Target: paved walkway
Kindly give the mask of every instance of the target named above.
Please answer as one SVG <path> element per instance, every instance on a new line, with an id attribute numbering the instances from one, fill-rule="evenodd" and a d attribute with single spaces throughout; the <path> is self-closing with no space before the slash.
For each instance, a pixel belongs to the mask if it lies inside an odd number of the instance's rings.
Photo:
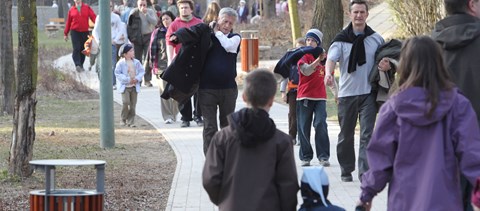
<path id="1" fill-rule="evenodd" d="M 161 115 L 159 91 L 154 78 L 154 87 L 148 88 L 142 87 L 141 93 L 138 95 L 137 114 L 155 127 L 164 136 L 171 146 L 177 158 L 177 164 L 167 205 L 166 210 L 170 211 L 199 210 L 204 211 L 217 210 L 215 206 L 211 203 L 201 184 L 201 174 L 204 162 L 202 132 L 202 128 L 194 124 L 188 128 L 180 128 L 180 123 L 165 125 Z M 331 145 L 331 166 L 326 168 L 330 182 L 330 190 L 328 198 L 331 202 L 348 210 L 353 210 L 360 193 L 358 177 L 356 178 L 357 172 L 353 172 L 354 181 L 349 183 L 340 182 L 340 169 L 336 155 L 336 147 L 339 129 L 337 122 L 328 122 L 328 128 Z M 391 19 L 390 10 L 385 2 L 371 9 L 368 22 L 371 27 L 386 38 L 391 36 L 396 28 Z M 98 89 L 97 75 L 93 72 L 75 73 L 70 54 L 57 60 L 57 66 L 73 74 L 75 78 L 93 89 Z M 271 117 L 279 129 L 287 133 L 288 129 L 287 118 L 288 108 L 284 105 L 275 103 L 270 112 Z M 373 210 L 381 211 L 386 210 L 386 189 L 373 200 Z M 302 171 L 298 157 L 299 146 L 294 147 L 299 178 L 301 177 Z M 260 61 L 260 67 L 272 68 L 276 61 Z M 121 104 L 121 97 L 118 92 L 114 92 L 114 101 Z M 237 110 L 246 106 L 238 97 L 236 106 Z M 319 166 L 318 161 L 314 160 L 311 165 Z M 115 114 L 115 121 L 119 121 L 119 114 Z M 298 198 L 299 204 L 302 203 L 299 191 Z M 358 153 L 358 140 L 355 147 Z M 314 134 L 312 129 L 312 140 Z"/>

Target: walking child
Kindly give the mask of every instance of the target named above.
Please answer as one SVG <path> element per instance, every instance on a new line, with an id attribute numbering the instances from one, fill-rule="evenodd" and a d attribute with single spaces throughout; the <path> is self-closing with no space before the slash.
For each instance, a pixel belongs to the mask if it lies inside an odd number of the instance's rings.
<path id="1" fill-rule="evenodd" d="M 130 44 L 123 44 L 119 50 L 119 54 L 122 58 L 118 61 L 116 65 L 115 72 L 116 77 L 120 84 L 118 90 L 122 95 L 122 100 L 121 123 L 123 126 L 136 127 L 134 123 L 136 113 L 135 111 L 137 99 L 137 95 L 140 91 L 140 83 L 145 73 L 145 69 L 139 60 L 135 59 L 134 47 Z"/>

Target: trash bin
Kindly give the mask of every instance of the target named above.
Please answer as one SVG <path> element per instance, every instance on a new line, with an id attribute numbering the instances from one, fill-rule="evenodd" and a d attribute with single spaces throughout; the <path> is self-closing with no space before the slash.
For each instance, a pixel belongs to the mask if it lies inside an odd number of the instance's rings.
<path id="1" fill-rule="evenodd" d="M 61 211 L 66 210 L 73 210 L 77 211 L 84 210 L 93 211 L 91 210 L 99 211 L 103 211 L 103 193 L 100 193 L 94 190 L 86 190 L 64 189 L 58 189 L 50 192 L 48 195 L 49 210 Z M 30 192 L 30 211 L 41 211 L 45 210 L 45 190 L 35 190 Z"/>
<path id="2" fill-rule="evenodd" d="M 242 35 L 241 43 L 241 47 L 240 51 L 241 55 L 241 65 L 242 71 L 247 72 L 248 72 L 257 68 L 258 68 L 259 60 L 259 47 L 258 30 L 242 30 L 244 31 L 240 31 L 241 37 Z"/>
<path id="3" fill-rule="evenodd" d="M 103 211 L 104 201 L 104 195 L 105 191 L 104 187 L 105 173 L 105 161 L 97 160 L 64 160 L 61 159 L 57 160 L 35 160 L 28 162 L 37 170 L 42 170 L 45 174 L 45 190 L 35 190 L 30 192 L 30 211 L 56 211 L 71 210 L 78 211 L 82 210 L 89 211 Z M 96 170 L 96 190 L 71 189 L 55 189 L 56 169 L 60 166 L 93 166 Z"/>

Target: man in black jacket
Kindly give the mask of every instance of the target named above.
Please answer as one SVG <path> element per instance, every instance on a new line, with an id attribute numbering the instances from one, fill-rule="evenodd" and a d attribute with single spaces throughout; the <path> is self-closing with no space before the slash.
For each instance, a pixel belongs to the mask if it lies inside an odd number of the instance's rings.
<path id="1" fill-rule="evenodd" d="M 477 115 L 477 119 L 480 124 L 480 94 L 480 83 L 477 82 L 480 77 L 480 61 L 477 56 L 480 55 L 480 0 L 444 0 L 445 6 L 448 16 L 436 24 L 432 36 L 435 40 L 441 44 L 444 50 L 444 57 L 451 76 L 453 80 L 458 87 L 471 102 Z M 466 179 L 462 177 L 462 182 L 464 205 L 465 210 L 473 210 L 470 203 L 470 195 L 473 187 L 468 183 Z"/>

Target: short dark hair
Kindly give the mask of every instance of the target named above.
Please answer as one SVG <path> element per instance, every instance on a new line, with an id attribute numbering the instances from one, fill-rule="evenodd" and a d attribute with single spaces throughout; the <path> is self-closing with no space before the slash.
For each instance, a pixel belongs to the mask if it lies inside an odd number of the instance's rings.
<path id="1" fill-rule="evenodd" d="M 247 75 L 244 80 L 244 92 L 246 99 L 247 103 L 251 105 L 253 108 L 257 108 L 267 106 L 269 102 L 275 95 L 277 87 L 277 83 L 275 78 L 272 72 L 266 69 L 258 69 L 254 70 Z"/>
<path id="2" fill-rule="evenodd" d="M 352 6 L 355 4 L 361 4 L 365 5 L 367 13 L 369 9 L 367 2 L 364 0 L 352 0 L 349 5 L 349 11 L 351 11 Z"/>
<path id="3" fill-rule="evenodd" d="M 468 9 L 468 4 L 470 0 L 444 0 L 445 9 L 448 15 L 463 13 L 466 13 Z M 479 0 L 475 0 L 473 1 L 477 1 Z"/>

